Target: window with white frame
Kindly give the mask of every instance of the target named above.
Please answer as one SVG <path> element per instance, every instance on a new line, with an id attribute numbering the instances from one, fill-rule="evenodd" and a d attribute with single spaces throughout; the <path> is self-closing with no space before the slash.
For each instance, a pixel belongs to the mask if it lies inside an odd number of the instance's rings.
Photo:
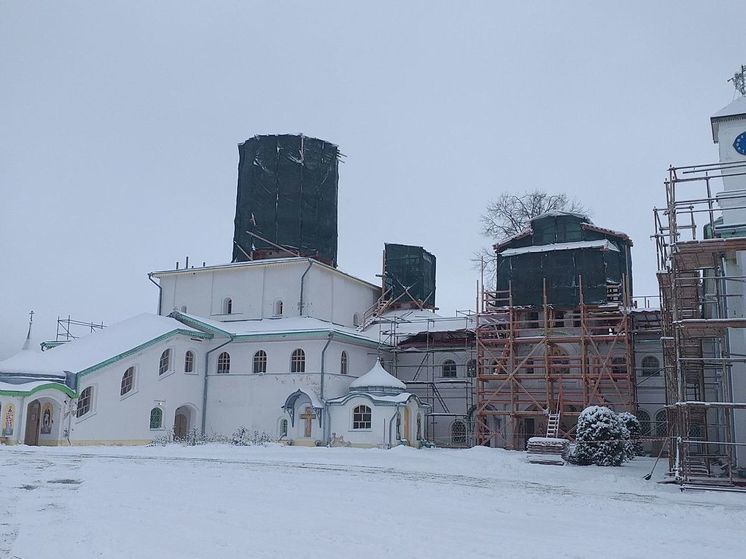
<path id="1" fill-rule="evenodd" d="M 282 300 L 279 300 L 275 301 L 274 306 L 273 313 L 274 311 L 274 316 L 278 316 L 278 317 L 283 315 L 283 302 Z"/>
<path id="2" fill-rule="evenodd" d="M 359 405 L 354 408 L 353 413 L 353 430 L 371 429 L 372 423 L 372 415 L 371 408 L 365 405 Z"/>
<path id="3" fill-rule="evenodd" d="M 163 375 L 169 371 L 171 366 L 171 349 L 167 349 L 162 352 L 159 362 L 159 375 Z"/>
<path id="4" fill-rule="evenodd" d="M 93 387 L 89 386 L 82 391 L 79 396 L 77 404 L 76 417 L 81 417 L 90 412 L 92 407 L 93 391 Z"/>
<path id="5" fill-rule="evenodd" d="M 443 362 L 441 368 L 442 366 L 442 377 L 447 378 L 457 378 L 457 368 L 456 363 L 452 360 L 448 359 Z"/>
<path id="6" fill-rule="evenodd" d="M 222 313 L 228 315 L 232 314 L 233 308 L 232 298 L 228 297 L 224 299 L 223 304 Z"/>
<path id="7" fill-rule="evenodd" d="M 291 357 L 291 373 L 301 373 L 305 372 L 305 354 L 302 349 L 298 348 L 293 351 Z"/>
<path id="8" fill-rule="evenodd" d="M 346 351 L 342 351 L 341 355 L 340 364 L 340 373 L 344 375 L 348 374 L 348 356 Z"/>
<path id="9" fill-rule="evenodd" d="M 656 376 L 660 374 L 660 362 L 657 357 L 649 355 L 644 357 L 641 364 L 642 366 L 642 376 Z"/>
<path id="10" fill-rule="evenodd" d="M 195 357 L 193 351 L 187 351 L 185 354 L 185 361 L 184 372 L 189 373 L 194 372 L 194 361 Z"/>
<path id="11" fill-rule="evenodd" d="M 253 373 L 266 373 L 267 369 L 267 353 L 263 350 L 259 350 L 254 354 L 253 361 Z"/>
<path id="12" fill-rule="evenodd" d="M 163 410 L 159 407 L 155 407 L 151 409 L 150 416 L 150 429 L 158 429 L 162 428 L 163 422 Z"/>
<path id="13" fill-rule="evenodd" d="M 279 434 L 280 438 L 285 437 L 287 436 L 288 432 L 288 420 L 286 419 L 281 419 L 280 421 Z"/>
<path id="14" fill-rule="evenodd" d="M 131 366 L 132 367 L 127 368 L 122 377 L 120 385 L 120 396 L 123 396 L 128 393 L 133 389 L 134 383 L 135 368 Z"/>
<path id="15" fill-rule="evenodd" d="M 227 352 L 223 352 L 218 356 L 217 369 L 217 374 L 226 374 L 230 372 L 230 354 Z"/>

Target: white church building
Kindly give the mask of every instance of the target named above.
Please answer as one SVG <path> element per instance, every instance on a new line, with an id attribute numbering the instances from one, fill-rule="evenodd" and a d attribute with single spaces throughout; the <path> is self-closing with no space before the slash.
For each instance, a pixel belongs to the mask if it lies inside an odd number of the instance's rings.
<path id="1" fill-rule="evenodd" d="M 378 333 L 367 334 L 358 327 L 364 312 L 378 301 L 380 288 L 311 258 L 287 257 L 151 273 L 159 288 L 159 314 L 142 314 L 43 352 L 27 343 L 20 352 L 0 363 L 0 440 L 6 444 L 55 445 L 86 445 L 95 444 L 142 445 L 169 435 L 182 440 L 194 433 L 231 435 L 240 428 L 263 433 L 272 439 L 298 445 L 417 446 L 423 443 L 426 406 L 382 367 L 378 356 L 387 349 L 379 343 Z"/>

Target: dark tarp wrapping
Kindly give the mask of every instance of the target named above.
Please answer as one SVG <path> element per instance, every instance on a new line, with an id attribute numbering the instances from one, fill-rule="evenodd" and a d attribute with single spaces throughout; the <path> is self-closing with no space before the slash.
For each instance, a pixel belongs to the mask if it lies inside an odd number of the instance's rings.
<path id="1" fill-rule="evenodd" d="M 405 302 L 412 299 L 416 300 L 425 307 L 433 308 L 435 304 L 436 257 L 421 247 L 386 243 L 384 252 L 385 280 L 386 290 L 391 289 L 390 297 Z"/>
<path id="2" fill-rule="evenodd" d="M 311 256 L 333 266 L 337 265 L 337 200 L 339 147 L 325 141 L 300 135 L 269 135 L 254 137 L 239 145 L 239 165 L 233 253 L 233 261 L 245 261 L 252 257 L 291 255 L 250 234 L 255 234 L 302 256 Z"/>

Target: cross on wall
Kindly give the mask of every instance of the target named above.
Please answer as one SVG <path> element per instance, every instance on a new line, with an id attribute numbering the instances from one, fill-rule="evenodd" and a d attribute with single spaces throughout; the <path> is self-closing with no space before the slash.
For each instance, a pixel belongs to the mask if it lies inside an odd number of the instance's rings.
<path id="1" fill-rule="evenodd" d="M 313 411 L 311 407 L 306 407 L 304 413 L 299 416 L 305 421 L 304 437 L 311 437 L 312 422 L 317 416 Z"/>

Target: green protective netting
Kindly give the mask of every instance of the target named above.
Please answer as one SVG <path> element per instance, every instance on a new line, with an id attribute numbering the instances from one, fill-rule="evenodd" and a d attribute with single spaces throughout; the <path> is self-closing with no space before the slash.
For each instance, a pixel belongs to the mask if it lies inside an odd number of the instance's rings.
<path id="1" fill-rule="evenodd" d="M 384 256 L 386 273 L 384 279 L 387 290 L 391 289 L 391 299 L 402 297 L 400 301 L 415 299 L 426 307 L 435 307 L 435 299 L 436 257 L 421 247 L 386 243 Z"/>
<path id="2" fill-rule="evenodd" d="M 283 254 L 278 249 L 250 234 L 254 233 L 274 243 L 305 256 L 311 256 L 333 266 L 337 265 L 337 207 L 339 150 L 337 146 L 325 141 L 300 135 L 268 135 L 254 137 L 239 145 L 239 166 L 233 252 L 233 261 L 245 261 L 249 259 L 244 253 L 259 255 L 266 253 Z"/>

